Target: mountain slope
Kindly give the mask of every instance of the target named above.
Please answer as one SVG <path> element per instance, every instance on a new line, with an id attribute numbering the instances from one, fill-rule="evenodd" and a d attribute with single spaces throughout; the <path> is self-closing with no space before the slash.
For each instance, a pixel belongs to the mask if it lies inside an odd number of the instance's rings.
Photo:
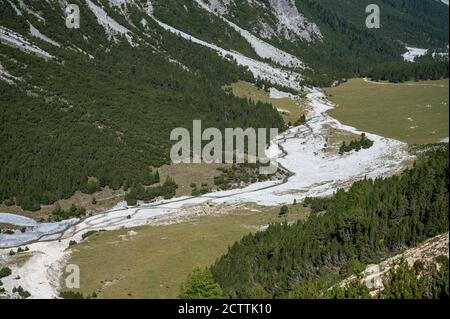
<path id="1" fill-rule="evenodd" d="M 1 131 L 2 146 L 0 184 L 0 198 L 12 201 L 26 209 L 37 209 L 42 204 L 49 204 L 60 198 L 67 198 L 76 190 L 91 191 L 107 185 L 113 188 L 126 187 L 139 183 L 152 184 L 153 178 L 148 166 L 159 166 L 169 161 L 170 131 L 176 127 L 191 128 L 193 119 L 202 119 L 205 126 L 224 127 L 283 127 L 282 119 L 270 105 L 258 104 L 228 95 L 221 87 L 239 80 L 253 81 L 253 75 L 229 59 L 223 59 L 209 49 L 183 40 L 159 27 L 147 14 L 140 2 L 133 2 L 124 14 L 106 1 L 97 2 L 89 1 L 73 1 L 80 5 L 83 27 L 78 31 L 65 28 L 62 9 L 56 1 L 22 5 L 16 1 L 20 16 L 9 2 L 2 6 L 1 19 L 2 27 L 0 53 L 2 76 L 8 81 L 0 81 L 2 118 Z M 147 19 L 146 28 L 138 22 Z"/>
<path id="2" fill-rule="evenodd" d="M 348 17 L 349 7 L 308 0 L 297 1 L 195 0 L 72 0 L 80 7 L 81 29 L 66 29 L 64 11 L 68 1 L 56 0 L 26 2 L 21 0 L 0 0 L 0 100 L 3 117 L 1 139 L 0 199 L 33 210 L 62 198 L 67 198 L 76 190 L 91 192 L 109 184 L 114 189 L 155 182 L 149 166 L 158 167 L 169 162 L 170 132 L 175 127 L 191 127 L 192 119 L 203 119 L 203 126 L 226 127 L 284 127 L 281 117 L 270 105 L 239 99 L 223 91 L 222 86 L 241 80 L 252 82 L 262 79 L 270 86 L 298 90 L 304 83 L 327 84 L 338 78 L 359 74 L 361 68 L 382 62 L 402 60 L 403 43 L 420 27 L 427 31 L 414 45 L 440 45 L 449 37 L 434 27 L 449 13 L 440 10 L 445 4 L 430 0 L 414 7 L 392 0 L 383 0 L 384 7 L 391 12 L 397 33 L 368 31 L 359 25 L 362 13 L 355 9 L 355 18 Z M 415 27 L 408 32 L 410 25 L 402 22 L 418 18 Z M 386 28 L 392 31 L 390 23 Z"/>
<path id="3" fill-rule="evenodd" d="M 235 44 L 229 46 L 234 50 L 244 49 L 242 42 L 230 28 L 230 26 L 247 40 L 260 57 L 271 59 L 270 55 L 261 54 L 254 42 L 263 42 L 265 47 L 271 45 L 300 59 L 309 68 L 302 73 L 308 78 L 310 83 L 321 84 L 330 84 L 333 79 L 355 75 L 380 63 L 402 61 L 401 55 L 406 51 L 405 45 L 432 48 L 447 48 L 448 40 L 448 10 L 445 4 L 433 0 L 404 2 L 393 0 L 385 0 L 380 2 L 382 29 L 368 29 L 364 26 L 367 15 L 365 8 L 371 1 L 338 1 L 284 0 L 280 1 L 218 0 L 211 1 L 199 0 L 169 1 L 153 0 L 154 13 L 157 18 L 197 37 L 220 46 L 229 40 L 228 34 L 232 31 Z M 210 17 L 205 25 L 204 16 Z M 200 12 L 198 8 L 204 8 L 204 13 Z M 250 37 L 258 37 L 256 41 Z M 222 21 L 213 16 L 221 17 Z M 280 62 L 272 58 L 271 61 Z"/>
<path id="4" fill-rule="evenodd" d="M 231 247 L 211 268 L 214 278 L 223 290 L 226 297 L 237 298 L 321 298 L 328 289 L 365 265 L 378 262 L 407 248 L 416 246 L 427 239 L 448 231 L 448 184 L 449 170 L 448 145 L 424 153 L 411 170 L 407 170 L 400 176 L 373 180 L 367 179 L 354 183 L 348 191 L 340 190 L 332 197 L 307 199 L 305 203 L 310 205 L 312 213 L 306 222 L 298 222 L 294 224 L 271 224 L 267 230 L 248 235 Z"/>

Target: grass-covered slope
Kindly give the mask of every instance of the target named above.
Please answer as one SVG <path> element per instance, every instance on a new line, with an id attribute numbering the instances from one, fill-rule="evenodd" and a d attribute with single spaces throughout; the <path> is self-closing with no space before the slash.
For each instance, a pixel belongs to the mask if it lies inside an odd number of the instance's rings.
<path id="1" fill-rule="evenodd" d="M 226 253 L 227 247 L 249 233 L 254 232 L 268 224 L 279 220 L 279 207 L 253 207 L 249 209 L 237 206 L 233 209 L 229 208 L 217 207 L 211 208 L 216 211 L 213 216 L 203 216 L 185 220 L 181 219 L 179 223 L 168 225 L 135 228 L 131 231 L 127 229 L 97 233 L 73 247 L 69 263 L 79 265 L 81 269 L 90 269 L 81 273 L 81 280 L 80 291 L 85 296 L 90 295 L 96 291 L 99 298 L 178 298 L 181 285 L 193 268 L 199 266 L 204 268 L 213 263 L 215 259 Z M 291 222 L 307 218 L 309 209 L 300 205 L 290 206 L 290 210 L 287 220 Z M 115 281 L 115 285 L 103 285 L 102 282 Z"/>
<path id="2" fill-rule="evenodd" d="M 399 140 L 412 144 L 436 143 L 449 136 L 449 84 L 448 80 L 412 82 L 396 84 L 385 82 L 369 82 L 362 79 L 353 79 L 334 88 L 326 88 L 329 99 L 338 106 L 331 110 L 329 114 L 343 123 L 357 128 L 364 131 Z"/>

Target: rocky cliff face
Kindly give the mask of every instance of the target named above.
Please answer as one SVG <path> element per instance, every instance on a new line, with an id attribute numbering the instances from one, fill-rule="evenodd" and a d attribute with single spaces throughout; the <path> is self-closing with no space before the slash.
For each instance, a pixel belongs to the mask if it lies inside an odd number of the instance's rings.
<path id="1" fill-rule="evenodd" d="M 307 19 L 298 9 L 294 0 L 271 0 L 267 1 L 257 0 L 199 0 L 207 5 L 210 9 L 223 16 L 236 15 L 233 11 L 233 7 L 245 6 L 257 8 L 261 10 L 266 11 L 266 15 L 257 16 L 258 25 L 255 25 L 253 30 L 259 36 L 265 39 L 269 39 L 273 37 L 281 37 L 287 40 L 305 40 L 309 42 L 323 38 L 318 26 Z"/>
<path id="2" fill-rule="evenodd" d="M 295 4 L 295 0 L 268 0 L 278 20 L 277 30 L 279 34 L 283 35 L 286 40 L 293 40 L 298 37 L 307 41 L 310 42 L 316 39 L 321 39 L 322 35 L 319 28 L 316 24 L 309 22 L 304 15 L 299 12 Z"/>

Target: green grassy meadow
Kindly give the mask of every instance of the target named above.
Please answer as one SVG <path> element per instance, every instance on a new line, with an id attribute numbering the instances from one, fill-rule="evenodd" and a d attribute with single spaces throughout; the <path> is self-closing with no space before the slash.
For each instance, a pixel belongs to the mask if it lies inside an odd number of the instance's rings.
<path id="1" fill-rule="evenodd" d="M 305 113 L 304 101 L 302 100 L 295 101 L 291 99 L 287 98 L 277 99 L 270 98 L 270 94 L 265 91 L 256 87 L 252 84 L 247 82 L 241 81 L 232 84 L 230 87 L 233 94 L 239 97 L 244 97 L 250 99 L 254 101 L 258 101 L 266 103 L 271 103 L 275 108 L 289 111 L 289 114 L 282 114 L 283 119 L 286 124 L 290 122 L 293 123 L 299 119 L 301 115 Z"/>
<path id="2" fill-rule="evenodd" d="M 329 112 L 330 115 L 345 124 L 353 126 L 361 130 L 387 137 L 397 139 L 412 144 L 418 144 L 435 143 L 449 136 L 449 80 L 409 82 L 399 84 L 385 83 L 374 83 L 366 82 L 362 79 L 353 79 L 337 87 L 325 89 L 329 99 L 338 106 Z"/>
<path id="3" fill-rule="evenodd" d="M 163 226 L 146 226 L 133 229 L 136 234 L 130 235 L 130 229 L 104 232 L 98 233 L 89 237 L 82 242 L 71 247 L 72 253 L 68 263 L 80 266 L 81 282 L 80 291 L 84 296 L 91 295 L 95 292 L 99 298 L 175 298 L 179 295 L 181 284 L 195 266 L 206 267 L 212 265 L 218 257 L 226 253 L 228 247 L 249 233 L 256 232 L 263 226 L 275 222 L 284 222 L 285 218 L 278 217 L 280 207 L 261 207 L 255 206 L 248 209 L 241 209 L 229 214 L 199 217 L 187 222 Z M 289 206 L 289 213 L 286 219 L 289 222 L 307 218 L 309 214 L 309 209 L 300 204 Z"/>

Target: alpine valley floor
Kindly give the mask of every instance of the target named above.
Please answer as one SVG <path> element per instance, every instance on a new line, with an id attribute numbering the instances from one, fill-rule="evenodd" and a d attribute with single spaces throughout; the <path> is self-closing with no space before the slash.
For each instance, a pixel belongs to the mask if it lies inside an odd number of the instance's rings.
<path id="1" fill-rule="evenodd" d="M 96 294 L 100 297 L 176 297 L 179 285 L 194 265 L 205 266 L 226 251 L 227 246 L 250 232 L 264 231 L 268 223 L 280 220 L 279 205 L 289 205 L 288 222 L 306 219 L 310 211 L 300 203 L 307 197 L 327 196 L 364 178 L 378 178 L 400 173 L 414 160 L 407 143 L 422 143 L 430 141 L 415 141 L 351 121 L 339 115 L 347 106 L 318 89 L 307 85 L 322 85 L 322 81 L 308 81 L 308 74 L 320 64 L 353 64 L 380 58 L 378 48 L 386 46 L 387 61 L 400 59 L 411 30 L 418 43 L 409 43 L 403 58 L 409 60 L 427 51 L 412 46 L 448 46 L 448 35 L 442 33 L 442 27 L 448 19 L 442 14 L 444 5 L 430 0 L 428 6 L 433 14 L 428 17 L 406 3 L 404 12 L 391 8 L 397 23 L 383 27 L 394 34 L 371 38 L 355 23 L 345 18 L 352 13 L 346 8 L 358 2 L 350 1 L 339 10 L 331 1 L 324 1 L 337 19 L 314 8 L 318 2 L 303 1 L 307 15 L 322 27 L 310 22 L 286 1 L 244 1 L 250 3 L 268 4 L 281 19 L 278 25 L 264 25 L 264 29 L 289 26 L 292 31 L 311 41 L 299 57 L 292 55 L 298 49 L 284 46 L 291 40 L 285 35 L 281 45 L 288 53 L 277 47 L 262 34 L 260 39 L 251 30 L 218 4 L 225 1 L 194 1 L 195 7 L 174 11 L 180 5 L 174 0 L 167 19 L 162 17 L 161 6 L 170 1 L 140 0 L 76 0 L 82 9 L 83 34 L 68 33 L 63 23 L 67 1 L 41 1 L 34 3 L 17 0 L 8 0 L 1 15 L 0 38 L 1 46 L 0 80 L 14 99 L 17 92 L 11 88 L 25 89 L 23 97 L 47 91 L 52 101 L 54 91 L 61 90 L 61 106 L 73 108 L 65 97 L 73 95 L 71 83 L 80 88 L 86 98 L 77 103 L 81 105 L 103 90 L 96 85 L 114 70 L 111 84 L 102 88 L 131 88 L 123 95 L 134 95 L 136 83 L 146 92 L 149 80 L 156 87 L 198 81 L 192 89 L 208 93 L 214 86 L 204 86 L 203 81 L 219 80 L 216 90 L 222 95 L 221 89 L 235 81 L 263 82 L 269 93 L 263 97 L 280 99 L 275 106 L 288 122 L 306 114 L 306 124 L 289 128 L 271 141 L 266 153 L 290 174 L 285 178 L 252 184 L 243 188 L 209 193 L 198 197 L 186 196 L 130 207 L 123 202 L 110 209 L 101 209 L 85 219 L 71 219 L 56 223 L 40 223 L 27 217 L 0 213 L 0 224 L 13 225 L 15 232 L 0 234 L 0 265 L 9 267 L 13 273 L 2 278 L 0 298 L 18 298 L 17 287 L 30 293 L 32 298 L 57 298 L 64 289 L 65 265 L 80 263 L 84 294 Z M 433 121 L 423 125 L 435 143 L 448 138 L 448 122 L 442 121 L 442 114 L 448 114 L 448 94 L 446 102 L 442 98 L 420 103 L 421 112 L 432 113 L 441 128 L 432 134 Z M 370 148 L 338 155 L 339 143 L 359 137 L 364 131 L 373 144 Z M 408 100 L 393 116 L 401 117 L 406 129 L 416 132 L 419 113 L 404 115 L 403 110 L 415 101 Z M 138 122 L 143 109 L 137 108 L 135 112 L 110 114 L 105 121 L 132 123 L 131 115 Z M 134 63 L 154 61 L 142 73 L 155 73 L 155 78 L 139 77 L 135 82 L 125 75 L 139 70 Z M 116 91 L 102 98 L 116 102 L 112 108 L 106 104 L 98 112 L 124 110 Z M 112 152 L 118 160 L 141 151 L 137 145 L 127 148 L 120 146 Z M 393 86 L 353 80 L 380 90 L 382 95 Z M 167 104 L 175 111 L 188 113 L 194 109 L 181 109 L 184 102 Z M 433 92 L 444 88 L 421 88 L 425 98 L 435 98 Z M 340 77 L 331 77 L 326 66 L 324 70 L 314 70 L 323 74 L 327 84 Z M 360 60 L 354 60 L 352 47 L 355 53 L 377 51 Z M 247 17 L 260 19 L 272 11 L 251 12 Z M 100 63 L 103 58 L 114 60 L 126 57 L 124 64 Z M 361 99 L 359 106 L 366 111 L 371 109 L 370 101 Z M 70 180 L 69 167 L 63 166 L 62 180 Z M 83 79 L 73 75 L 81 66 L 86 74 Z M 220 35 L 229 33 L 230 39 L 208 33 L 214 27 Z M 173 12 L 177 21 L 188 20 L 188 27 L 170 20 Z M 205 21 L 197 33 L 191 22 Z M 143 132 L 147 123 L 142 126 L 132 125 L 135 133 Z M 93 123 L 96 138 L 104 126 Z M 388 49 L 387 43 L 399 40 L 403 44 Z M 164 89 L 160 94 L 170 100 L 173 94 Z M 290 16 L 302 23 L 292 29 Z M 161 119 L 152 114 L 147 119 L 150 124 Z M 35 186 L 32 179 L 23 179 L 24 186 Z M 212 102 L 210 95 L 199 94 L 204 102 Z M 106 200 L 114 200 L 121 194 L 107 194 Z M 210 77 L 209 72 L 216 64 L 218 74 Z M 422 34 L 422 28 L 437 29 L 428 34 Z M 414 19 L 418 24 L 412 29 L 408 19 Z M 92 103 L 90 111 L 97 110 L 100 103 Z M 108 168 L 103 161 L 113 157 L 106 155 L 99 165 Z M 402 100 L 412 88 L 406 85 Z M 100 149 L 112 140 L 104 138 L 106 142 L 98 144 Z M 199 13 L 205 20 L 190 19 Z M 143 104 L 149 100 L 146 95 L 139 99 Z M 118 165 L 136 164 L 134 159 Z M 318 52 L 307 50 L 319 44 Z M 67 84 L 72 90 L 63 89 L 59 84 Z M 336 24 L 337 29 L 326 27 L 329 23 Z M 161 150 L 145 154 L 162 155 Z M 336 88 L 336 97 L 345 84 Z M 301 90 L 301 98 L 291 95 Z M 330 137 L 332 131 L 343 138 Z M 112 136 L 124 134 L 121 129 Z M 15 105 L 28 107 L 26 102 Z M 236 39 L 242 41 L 237 49 Z M 291 93 L 282 92 L 285 86 Z M 101 72 L 87 72 L 99 68 Z M 178 76 L 172 80 L 170 72 Z M 14 143 L 12 152 L 18 153 Z M 274 109 L 269 115 L 277 115 Z"/>
<path id="2" fill-rule="evenodd" d="M 68 247 L 71 241 L 81 242 L 83 234 L 91 231 L 123 229 L 147 225 L 178 223 L 184 219 L 198 215 L 198 211 L 208 207 L 210 212 L 223 206 L 239 203 L 251 203 L 263 206 L 272 206 L 302 201 L 305 197 L 330 195 L 339 188 L 346 187 L 356 180 L 392 175 L 401 171 L 412 158 L 408 151 L 408 145 L 402 142 L 367 133 L 367 137 L 374 141 L 374 145 L 369 149 L 349 153 L 342 155 L 326 152 L 326 131 L 330 127 L 355 134 L 363 133 L 353 128 L 343 125 L 325 112 L 334 107 L 326 98 L 323 92 L 314 88 L 308 88 L 307 125 L 294 127 L 279 135 L 271 144 L 267 152 L 270 157 L 275 158 L 280 165 L 294 174 L 283 181 L 272 181 L 253 184 L 245 188 L 211 193 L 198 197 L 182 197 L 171 200 L 135 207 L 118 206 L 110 211 L 81 220 L 71 220 L 62 232 L 60 227 L 51 228 L 50 232 L 41 232 L 18 234 L 1 239 L 0 259 L 8 261 L 10 248 L 28 245 L 30 257 L 19 265 L 11 265 L 12 275 L 2 280 L 7 294 L 11 292 L 12 288 L 19 285 L 31 293 L 33 298 L 52 298 L 59 295 L 60 279 L 65 264 L 70 257 L 71 251 Z"/>

